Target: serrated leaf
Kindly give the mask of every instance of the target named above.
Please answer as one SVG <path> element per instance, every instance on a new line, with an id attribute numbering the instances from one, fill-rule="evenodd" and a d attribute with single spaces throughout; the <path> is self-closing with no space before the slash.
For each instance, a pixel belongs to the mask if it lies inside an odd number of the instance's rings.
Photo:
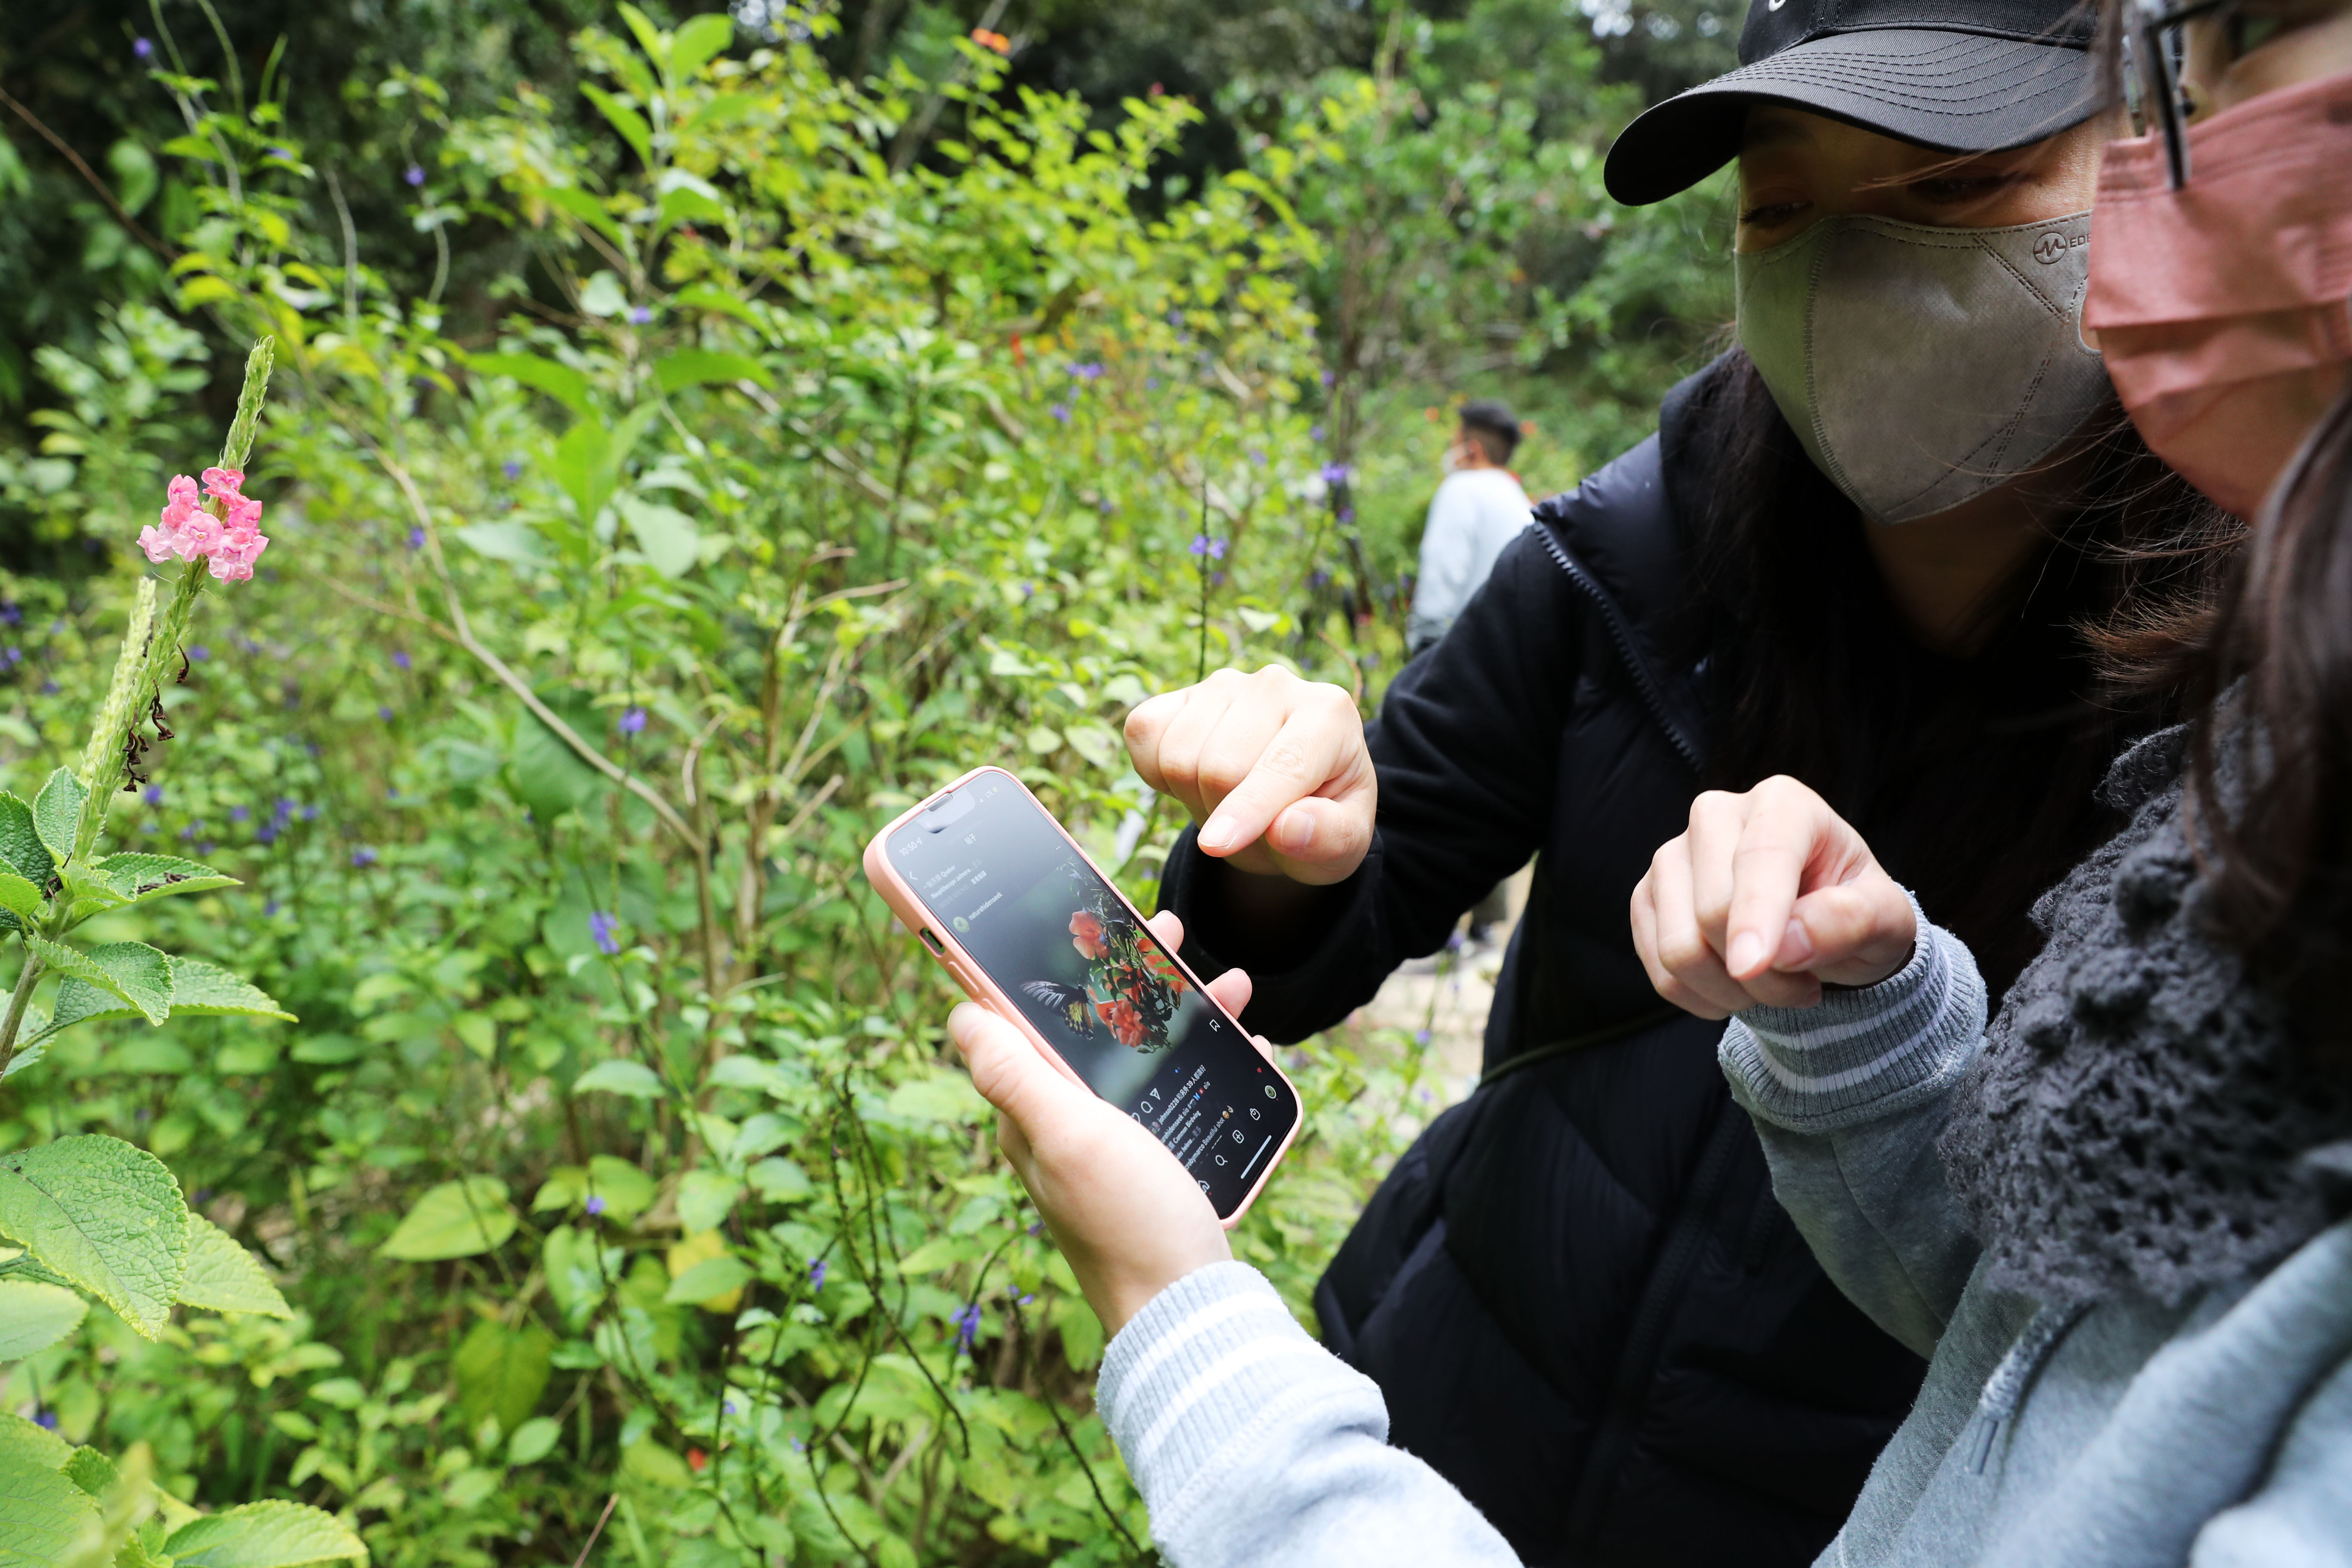
<path id="1" fill-rule="evenodd" d="M 477 1426 L 485 1415 L 497 1415 L 502 1431 L 519 1429 L 530 1415 L 549 1382 L 554 1342 L 545 1330 L 530 1321 L 515 1330 L 491 1319 L 478 1321 L 457 1350 L 452 1365 L 458 1384 L 460 1412 L 468 1426 Z"/>
<path id="2" fill-rule="evenodd" d="M 503 1181 L 488 1176 L 472 1176 L 462 1181 L 443 1183 L 426 1191 L 378 1250 L 381 1256 L 405 1261 L 435 1261 L 478 1255 L 496 1247 L 511 1236 L 518 1223 L 508 1206 L 508 1190 Z"/>
<path id="3" fill-rule="evenodd" d="M 145 1337 L 153 1339 L 167 1318 L 182 1280 L 187 1252 L 186 1211 L 176 1180 L 154 1154 L 117 1139 L 83 1133 L 0 1156 L 0 1233 L 26 1247 L 37 1260 L 110 1306 Z"/>
<path id="4" fill-rule="evenodd" d="M 654 1100 L 661 1098 L 665 1091 L 660 1079 L 648 1067 L 632 1060 L 615 1058 L 600 1062 L 574 1079 L 572 1093 L 594 1091 L 610 1092 L 638 1099 Z"/>
<path id="5" fill-rule="evenodd" d="M 241 885 L 240 880 L 203 864 L 172 857 L 131 853 L 107 857 L 95 863 L 95 868 L 127 904 L 143 903 L 153 899 L 199 892 L 221 887 Z"/>
<path id="6" fill-rule="evenodd" d="M 17 872 L 38 888 L 44 887 L 54 873 L 54 863 L 35 826 L 32 807 L 12 793 L 0 792 L 0 856 Z"/>
<path id="7" fill-rule="evenodd" d="M 63 861 L 70 857 L 79 814 L 88 791 L 68 769 L 59 768 L 50 775 L 32 805 L 33 826 L 53 861 Z"/>
<path id="8" fill-rule="evenodd" d="M 44 909 L 44 900 L 40 889 L 26 878 L 10 871 L 0 871 L 0 908 L 26 921 L 35 920 Z"/>
<path id="9" fill-rule="evenodd" d="M 367 1558 L 369 1550 L 355 1534 L 333 1516 L 320 1510 L 283 1500 L 269 1500 L 247 1504 L 191 1521 L 172 1532 L 163 1548 L 177 1568 L 303 1568 L 307 1565 Z"/>
<path id="10" fill-rule="evenodd" d="M 296 1023 L 297 1018 L 267 994 L 236 975 L 207 962 L 185 957 L 172 958 L 173 991 L 171 1011 L 173 1015 L 269 1018 Z"/>
<path id="11" fill-rule="evenodd" d="M 85 907 L 89 913 L 122 905 L 128 900 L 100 872 L 83 862 L 68 860 L 58 866 L 56 874 L 60 884 L 62 898 L 68 907 Z"/>
<path id="12" fill-rule="evenodd" d="M 53 1470 L 60 1469 L 70 1457 L 72 1446 L 52 1432 L 32 1421 L 0 1411 L 0 1471 L 16 1463 L 27 1463 Z"/>
<path id="13" fill-rule="evenodd" d="M 54 1285 L 17 1279 L 0 1279 L 0 1363 L 22 1360 L 57 1342 L 80 1326 L 88 1306 L 74 1291 Z"/>
<path id="14" fill-rule="evenodd" d="M 47 1038 L 77 1024 L 144 1016 L 139 1010 L 112 994 L 79 980 L 68 977 L 60 984 L 56 998 L 55 1013 L 46 1026 L 29 1034 L 29 1040 L 45 1050 Z M 17 1058 L 10 1063 L 10 1074 L 24 1058 L 21 1050 Z"/>
<path id="15" fill-rule="evenodd" d="M 294 1314 L 258 1261 L 216 1225 L 191 1211 L 189 1217 L 188 1257 L 178 1297 L 180 1303 L 209 1310 L 251 1313 L 289 1320 Z"/>
<path id="16" fill-rule="evenodd" d="M 138 942 L 109 943 L 83 951 L 29 935 L 25 940 L 47 965 L 63 974 L 109 993 L 133 1006 L 150 1024 L 161 1024 L 171 1011 L 173 987 L 171 958 L 155 948 Z"/>
<path id="17" fill-rule="evenodd" d="M 85 1445 L 73 1450 L 61 1472 L 69 1480 L 94 1500 L 102 1500 L 121 1482 L 121 1475 L 113 1462 L 97 1449 Z"/>
<path id="18" fill-rule="evenodd" d="M 100 1525 L 97 1503 L 57 1469 L 0 1451 L 0 1568 L 50 1568 L 68 1560 L 78 1545 Z"/>
<path id="19" fill-rule="evenodd" d="M 39 1062 L 47 1054 L 47 1044 L 39 1037 L 51 1032 L 44 1016 L 37 1006 L 28 1006 L 21 1026 L 32 1037 L 25 1041 L 11 1058 L 5 1071 L 0 1071 L 0 1081 L 14 1078 L 20 1072 Z"/>

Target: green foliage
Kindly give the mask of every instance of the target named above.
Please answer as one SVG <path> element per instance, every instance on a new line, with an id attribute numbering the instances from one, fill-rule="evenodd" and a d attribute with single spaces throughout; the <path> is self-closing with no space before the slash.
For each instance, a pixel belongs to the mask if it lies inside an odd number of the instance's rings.
<path id="1" fill-rule="evenodd" d="M 1161 177 L 1204 110 L 1163 94 L 1108 112 L 1024 89 L 943 11 L 861 80 L 829 16 L 770 7 L 768 37 L 622 6 L 575 39 L 576 98 L 553 70 L 470 95 L 404 69 L 352 79 L 350 100 L 398 108 L 427 157 L 406 237 L 437 258 L 419 269 L 335 205 L 373 199 L 269 96 L 168 70 L 177 129 L 108 167 L 183 202 L 166 312 L 115 312 L 122 353 L 60 352 L 40 374 L 76 393 L 80 446 L 37 455 L 44 524 L 123 560 L 166 475 L 200 468 L 192 397 L 158 379 L 266 335 L 278 356 L 252 480 L 276 542 L 252 584 L 11 578 L 0 615 L 27 652 L 1 655 L 0 926 L 26 945 L 0 1135 L 0 1335 L 8 1402 L 63 1434 L 0 1417 L 0 1496 L 13 1466 L 64 1481 L 51 1523 L 129 1561 L 456 1563 L 1141 1562 L 1149 1523 L 1087 1397 L 1103 1333 L 989 1141 L 992 1121 L 939 1033 L 952 991 L 862 883 L 856 856 L 875 825 L 981 760 L 1016 770 L 1135 897 L 1146 897 L 1177 825 L 1127 767 L 1118 727 L 1132 705 L 1213 665 L 1281 662 L 1370 698 L 1400 651 L 1393 595 L 1428 389 L 1503 357 L 1529 379 L 1570 368 L 1591 397 L 1575 461 L 1603 458 L 1681 353 L 1623 318 L 1677 310 L 1676 226 L 1611 218 L 1596 193 L 1600 125 L 1632 108 L 1573 28 L 1514 50 L 1520 12 L 1491 3 L 1429 31 L 1396 32 L 1381 71 L 1328 76 L 1234 171 L 1171 192 Z M 1299 1144 L 1234 1244 L 1306 1315 L 1311 1284 L 1381 1169 L 1436 1103 L 1419 1048 L 1345 1028 L 1285 1058 L 1309 1110 Z M 37 1188 L 6 1166 L 89 1159 L 88 1177 Z M 1323 470 L 1337 451 L 1367 514 L 1353 529 Z M 253 438 L 258 380 L 230 444 Z"/>

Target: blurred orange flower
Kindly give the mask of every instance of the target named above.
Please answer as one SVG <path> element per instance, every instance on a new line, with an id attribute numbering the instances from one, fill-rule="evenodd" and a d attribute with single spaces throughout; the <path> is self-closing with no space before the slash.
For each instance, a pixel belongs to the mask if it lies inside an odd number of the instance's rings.
<path id="1" fill-rule="evenodd" d="M 1010 39 L 1003 34 L 985 29 L 974 29 L 970 36 L 974 42 L 1002 56 L 1009 56 Z"/>

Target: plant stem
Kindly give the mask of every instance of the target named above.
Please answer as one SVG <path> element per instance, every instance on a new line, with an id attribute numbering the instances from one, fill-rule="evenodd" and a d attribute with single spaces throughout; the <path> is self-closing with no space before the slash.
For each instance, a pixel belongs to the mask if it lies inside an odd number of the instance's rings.
<path id="1" fill-rule="evenodd" d="M 85 861 L 97 841 L 124 763 L 128 737 L 152 695 L 150 673 L 152 638 L 158 593 L 154 578 L 142 578 L 137 586 L 121 651 L 105 698 L 95 719 L 79 774 L 86 792 L 76 824 L 71 858 Z"/>
<path id="2" fill-rule="evenodd" d="M 38 954 L 27 949 L 25 964 L 16 982 L 5 1019 L 0 1021 L 0 1083 L 4 1083 L 9 1065 L 16 1052 L 16 1044 L 28 1002 L 42 968 L 42 962 Z"/>

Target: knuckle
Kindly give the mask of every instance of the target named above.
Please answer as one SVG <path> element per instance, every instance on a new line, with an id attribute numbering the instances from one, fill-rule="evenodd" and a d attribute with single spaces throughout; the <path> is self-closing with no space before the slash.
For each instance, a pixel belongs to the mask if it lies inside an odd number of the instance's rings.
<path id="1" fill-rule="evenodd" d="M 1193 776 L 1202 787 L 1222 797 L 1236 790 L 1249 774 L 1248 766 L 1227 755 L 1200 758 L 1193 771 Z"/>

